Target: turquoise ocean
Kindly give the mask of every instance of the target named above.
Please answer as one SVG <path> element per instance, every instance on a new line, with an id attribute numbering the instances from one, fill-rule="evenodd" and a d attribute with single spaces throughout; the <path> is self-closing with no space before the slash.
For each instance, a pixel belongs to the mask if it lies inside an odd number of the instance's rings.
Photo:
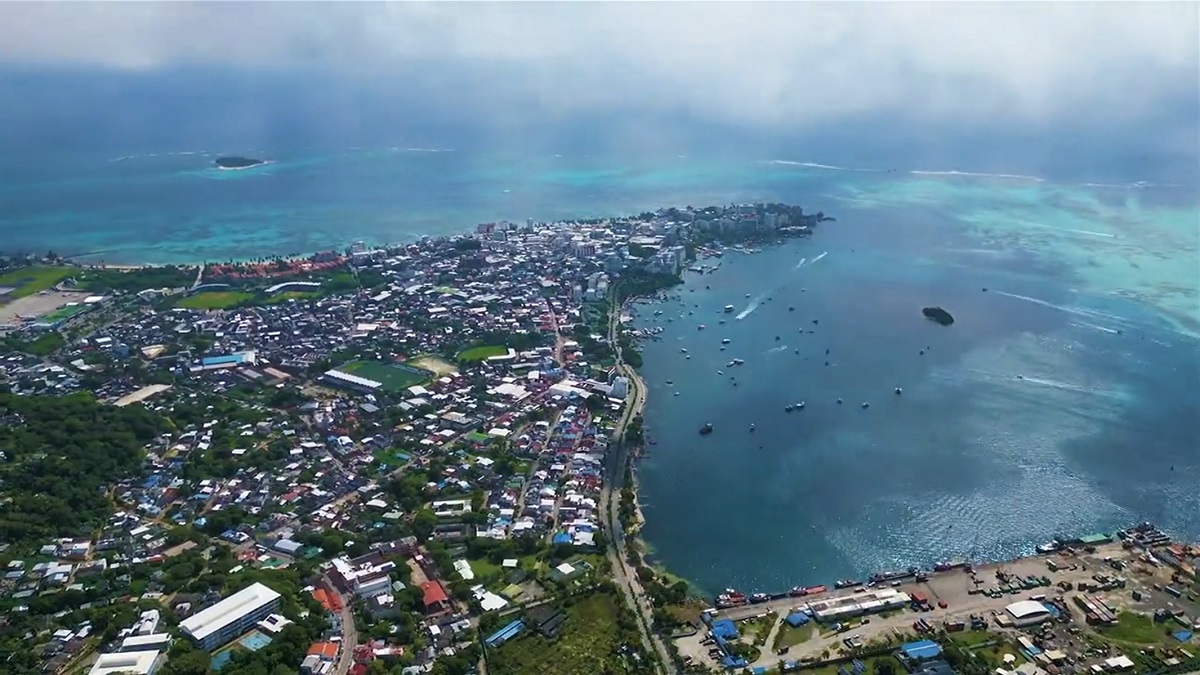
<path id="1" fill-rule="evenodd" d="M 783 200 L 836 216 L 812 237 L 751 254 L 727 253 L 715 274 L 691 274 L 669 299 L 637 307 L 634 324 L 663 331 L 644 345 L 648 434 L 655 441 L 639 468 L 648 542 L 657 560 L 704 589 L 774 590 L 955 557 L 998 558 L 1019 554 L 1054 536 L 1104 531 L 1149 518 L 1175 534 L 1200 539 L 1200 287 L 1197 240 L 1200 198 L 1194 185 L 1049 176 L 986 174 L 935 165 L 864 166 L 798 157 L 675 155 L 639 160 L 546 153 L 479 154 L 459 147 L 392 147 L 236 151 L 273 161 L 252 171 L 217 171 L 210 165 L 222 148 L 180 148 L 130 155 L 112 153 L 35 166 L 6 164 L 0 186 L 0 249 L 52 250 L 82 261 L 120 263 L 221 261 L 342 247 L 357 239 L 379 244 L 468 231 L 478 222 L 608 215 L 671 206 Z M 957 318 L 949 328 L 925 320 L 920 309 L 942 305 Z M 717 427 L 707 438 L 696 433 L 705 421 Z M 798 400 L 807 403 L 802 413 L 783 410 Z"/>

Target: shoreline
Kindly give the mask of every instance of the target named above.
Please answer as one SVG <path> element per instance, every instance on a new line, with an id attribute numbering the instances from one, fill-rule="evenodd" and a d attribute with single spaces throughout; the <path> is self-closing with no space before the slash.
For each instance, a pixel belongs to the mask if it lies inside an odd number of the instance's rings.
<path id="1" fill-rule="evenodd" d="M 677 573 L 656 553 L 656 549 L 644 538 L 644 527 L 648 520 L 644 513 L 637 461 L 645 455 L 645 446 L 627 455 L 626 462 L 632 477 L 629 486 L 633 491 L 637 526 L 633 531 L 625 530 L 626 537 L 632 539 L 646 567 L 662 575 L 687 581 L 691 594 L 712 601 L 715 592 Z M 1046 542 L 1079 540 L 1077 536 L 1066 536 L 1062 533 L 1046 532 L 1044 540 L 1024 539 L 1016 551 L 1011 550 L 994 557 L 986 555 L 972 555 L 966 551 L 947 551 L 942 560 L 937 562 L 906 560 L 898 561 L 896 571 L 944 565 L 946 561 L 966 562 L 976 567 L 992 567 L 1054 555 L 1040 549 Z M 638 304 L 644 304 L 651 309 L 657 304 L 667 301 L 667 296 L 684 288 L 688 282 L 685 277 L 684 285 L 659 290 L 652 294 L 629 297 L 621 307 L 621 313 L 632 316 L 632 307 Z M 834 590 L 835 578 L 817 578 L 805 579 L 798 575 L 793 590 L 805 587 L 811 588 L 827 586 L 830 591 Z M 784 242 L 755 242 L 754 248 L 738 251 L 750 255 L 772 246 L 777 246 Z M 644 338 L 635 331 L 630 331 L 634 346 L 640 349 Z M 1098 524 L 1095 529 L 1112 536 L 1114 541 L 1120 541 L 1113 530 Z M 771 597 L 788 594 L 786 589 L 766 590 Z M 849 579 L 862 572 L 845 569 L 843 579 Z M 724 249 L 725 255 L 738 249 L 731 245 L 718 245 L 718 249 Z M 644 412 L 650 392 L 645 388 L 641 407 Z M 869 574 L 888 574 L 889 570 L 872 570 Z M 1116 525 L 1122 531 L 1134 523 L 1125 523 Z M 638 375 L 639 381 L 644 381 L 639 369 L 630 367 Z M 646 417 L 646 428 L 653 428 L 652 420 Z M 746 589 L 747 595 L 764 589 Z M 690 261 L 684 267 L 697 263 Z"/>

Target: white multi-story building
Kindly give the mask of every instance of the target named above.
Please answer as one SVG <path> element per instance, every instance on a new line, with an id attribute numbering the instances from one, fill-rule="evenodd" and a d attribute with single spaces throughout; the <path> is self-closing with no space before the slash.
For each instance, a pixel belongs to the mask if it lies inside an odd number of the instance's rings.
<path id="1" fill-rule="evenodd" d="M 180 630 L 203 648 L 210 651 L 236 638 L 275 611 L 281 605 L 281 594 L 260 583 L 255 583 L 250 586 L 191 616 L 180 623 Z"/>

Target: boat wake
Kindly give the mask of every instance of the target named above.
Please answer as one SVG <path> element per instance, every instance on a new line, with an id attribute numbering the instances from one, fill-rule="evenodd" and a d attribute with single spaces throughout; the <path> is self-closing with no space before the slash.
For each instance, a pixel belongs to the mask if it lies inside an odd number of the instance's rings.
<path id="1" fill-rule="evenodd" d="M 754 299 L 745 309 L 738 313 L 735 317 L 736 320 L 742 320 L 754 312 L 759 307 L 762 296 Z"/>
<path id="2" fill-rule="evenodd" d="M 1121 334 L 1120 330 L 1098 325 L 1080 321 L 1081 322 L 1072 322 L 1071 326 L 1091 329 L 1112 334 Z"/>
<path id="3" fill-rule="evenodd" d="M 787 345 L 781 345 L 781 346 L 769 349 L 762 353 L 765 355 L 767 355 L 784 351 L 788 348 Z"/>
<path id="4" fill-rule="evenodd" d="M 882 171 L 876 169 L 871 169 L 846 167 L 809 162 L 799 162 L 790 160 L 774 159 L 765 161 L 768 164 L 790 166 L 797 166 L 806 168 L 833 171 L 868 173 L 878 173 Z"/>
<path id="5" fill-rule="evenodd" d="M 1104 392 L 1079 385 L 1055 380 L 1027 377 L 1017 377 L 1017 381 L 1030 383 L 1036 385 L 1048 387 L 1070 392 L 1086 394 L 1104 395 Z"/>
<path id="6" fill-rule="evenodd" d="M 1056 227 L 1055 226 L 1041 225 L 1041 227 L 1062 232 L 1107 238 L 1116 238 L 1116 234 L 1077 229 Z"/>
<path id="7" fill-rule="evenodd" d="M 1130 321 L 1119 316 L 1097 311 L 1059 305 L 1040 299 L 1022 295 L 1009 293 L 1002 291 L 994 291 L 995 294 L 1043 306 L 1082 317 L 1093 319 L 1102 319 L 1126 324 Z"/>
<path id="8" fill-rule="evenodd" d="M 820 254 L 813 259 L 810 264 L 814 264 L 828 255 L 828 251 L 825 251 Z"/>
<path id="9" fill-rule="evenodd" d="M 1036 182 L 1046 182 L 1045 178 L 1030 175 L 997 173 L 970 172 L 954 170 L 939 171 L 925 170 L 910 170 L 909 173 L 914 175 L 933 176 L 959 177 L 974 178 L 990 178 L 1027 181 Z"/>
<path id="10" fill-rule="evenodd" d="M 801 268 L 804 264 L 807 259 L 808 258 L 801 258 L 801 260 L 795 265 L 794 269 L 797 270 Z"/>

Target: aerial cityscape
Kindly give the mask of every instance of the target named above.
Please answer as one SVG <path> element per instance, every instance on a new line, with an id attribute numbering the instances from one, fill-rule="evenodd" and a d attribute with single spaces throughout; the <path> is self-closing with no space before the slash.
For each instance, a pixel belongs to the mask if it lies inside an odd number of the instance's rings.
<path id="1" fill-rule="evenodd" d="M 0 428 L 0 674 L 177 675 L 676 675 L 687 673 L 866 675 L 1200 674 L 1200 52 L 1200 8 L 1190 3 L 1075 5 L 732 3 L 263 3 L 0 3 Z"/>

